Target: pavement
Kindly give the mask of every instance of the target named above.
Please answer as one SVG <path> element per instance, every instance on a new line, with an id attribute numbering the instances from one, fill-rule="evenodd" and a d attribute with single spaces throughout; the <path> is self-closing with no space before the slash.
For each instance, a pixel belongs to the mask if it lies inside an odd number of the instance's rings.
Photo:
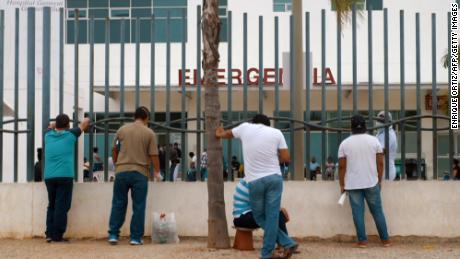
<path id="1" fill-rule="evenodd" d="M 222 250 L 208 249 L 205 238 L 183 238 L 179 244 L 151 244 L 149 239 L 143 246 L 130 246 L 127 239 L 122 239 L 118 245 L 114 246 L 107 244 L 106 240 L 72 240 L 67 244 L 53 243 L 48 245 L 43 238 L 35 238 L 22 240 L 0 239 L 0 258 L 82 258 L 110 258 L 119 259 L 133 258 L 198 259 L 202 258 L 217 259 L 222 258 L 233 259 L 258 258 L 261 245 L 261 239 L 255 241 L 255 251 L 244 252 L 231 249 Z M 447 240 L 432 238 L 423 239 L 410 238 L 396 239 L 393 246 L 389 248 L 385 248 L 377 241 L 370 242 L 369 247 L 365 249 L 353 248 L 351 240 L 299 240 L 301 253 L 291 258 L 374 258 L 443 258 L 460 258 L 460 240 Z"/>

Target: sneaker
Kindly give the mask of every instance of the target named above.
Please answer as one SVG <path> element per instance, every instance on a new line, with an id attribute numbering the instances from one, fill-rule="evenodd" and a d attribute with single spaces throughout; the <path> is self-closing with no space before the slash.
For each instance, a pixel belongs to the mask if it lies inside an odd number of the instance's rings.
<path id="1" fill-rule="evenodd" d="M 52 238 L 50 236 L 46 236 L 46 238 L 45 238 L 47 243 L 51 243 L 52 242 Z"/>
<path id="2" fill-rule="evenodd" d="M 367 248 L 368 244 L 366 241 L 360 241 L 356 243 L 355 242 L 354 247 L 359 248 Z"/>
<path id="3" fill-rule="evenodd" d="M 118 242 L 118 236 L 114 235 L 109 235 L 108 240 L 108 242 L 112 245 L 116 245 Z"/>
<path id="4" fill-rule="evenodd" d="M 388 247 L 392 246 L 392 242 L 389 240 L 384 240 L 383 242 L 382 240 L 383 247 Z"/>
<path id="5" fill-rule="evenodd" d="M 131 238 L 130 245 L 136 246 L 139 245 L 143 245 L 143 241 L 142 240 L 138 240 L 132 239 Z"/>

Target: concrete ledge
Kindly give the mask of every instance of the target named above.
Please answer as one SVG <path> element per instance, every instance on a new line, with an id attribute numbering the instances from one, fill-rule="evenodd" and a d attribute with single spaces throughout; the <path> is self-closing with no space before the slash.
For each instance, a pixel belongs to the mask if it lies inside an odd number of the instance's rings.
<path id="1" fill-rule="evenodd" d="M 457 220 L 460 213 L 459 199 L 460 195 L 460 182 L 420 181 L 414 182 L 386 182 L 382 188 L 384 209 L 391 236 L 423 236 L 449 238 L 460 237 L 460 225 Z M 343 208 L 337 205 L 339 190 L 337 182 L 286 182 L 284 186 L 283 201 L 282 205 L 290 212 L 291 220 L 288 224 L 288 230 L 292 236 L 300 238 L 310 237 L 331 238 L 340 235 L 354 235 L 355 233 L 348 200 Z M 175 212 L 180 236 L 207 236 L 207 190 L 206 183 L 150 183 L 146 219 L 146 235 L 150 235 L 151 231 L 153 211 Z M 0 238 L 26 238 L 44 235 L 47 201 L 47 193 L 44 183 L 31 183 L 27 184 L 0 184 Z M 67 236 L 74 238 L 106 238 L 111 205 L 113 183 L 81 183 L 74 186 L 72 206 L 69 215 Z M 230 233 L 232 236 L 236 233 L 231 229 L 232 221 L 231 215 L 233 194 L 235 183 L 225 183 L 226 210 Z M 367 209 L 366 214 L 367 232 L 372 235 L 378 233 Z M 131 202 L 129 206 L 127 218 L 121 235 L 128 235 L 131 212 Z M 262 231 L 256 231 L 255 235 L 260 235 Z"/>

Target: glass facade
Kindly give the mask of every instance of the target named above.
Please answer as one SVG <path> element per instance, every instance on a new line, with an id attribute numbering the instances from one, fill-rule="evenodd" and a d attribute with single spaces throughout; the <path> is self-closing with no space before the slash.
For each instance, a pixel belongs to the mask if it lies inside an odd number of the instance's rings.
<path id="1" fill-rule="evenodd" d="M 170 16 L 169 31 L 169 36 L 170 42 L 182 42 L 183 36 L 183 31 L 185 28 L 185 41 L 187 41 L 187 0 L 66 0 L 66 33 L 67 31 L 66 43 L 71 44 L 75 42 L 75 22 L 77 16 L 76 11 L 78 8 L 78 34 L 79 43 L 89 43 L 89 21 L 92 16 L 95 20 L 94 31 L 94 39 L 95 43 L 105 43 L 106 18 L 110 18 L 110 43 L 121 43 L 121 34 L 122 20 L 124 20 L 125 32 L 124 43 L 136 43 L 136 24 L 138 19 L 140 31 L 140 42 L 145 43 L 150 42 L 151 36 L 151 20 L 152 12 L 155 16 L 155 33 L 154 37 L 156 42 L 167 42 L 167 17 Z M 219 1 L 219 16 L 222 22 L 221 33 L 221 41 L 227 41 L 227 1 Z"/>
<path id="2" fill-rule="evenodd" d="M 438 134 L 438 141 L 437 145 L 438 157 L 438 176 L 441 180 L 445 174 L 449 172 L 449 150 L 450 144 L 454 144 L 453 145 L 453 154 L 454 158 L 458 158 L 460 154 L 460 134 L 454 132 L 454 142 L 450 143 L 449 136 L 448 132 L 445 132 Z"/>
<path id="3" fill-rule="evenodd" d="M 292 0 L 273 0 L 273 11 L 276 12 L 288 12 L 292 10 Z"/>

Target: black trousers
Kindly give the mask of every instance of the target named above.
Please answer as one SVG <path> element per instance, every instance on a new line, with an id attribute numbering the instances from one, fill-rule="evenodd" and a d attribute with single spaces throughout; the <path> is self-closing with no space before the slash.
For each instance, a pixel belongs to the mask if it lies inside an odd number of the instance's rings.
<path id="1" fill-rule="evenodd" d="M 73 178 L 65 177 L 60 178 L 56 178 L 46 179 L 45 182 L 47 188 L 49 204 L 48 205 L 46 223 L 46 230 L 45 234 L 53 240 L 61 240 L 66 229 L 67 225 L 67 214 L 71 206 L 72 195 L 73 185 Z"/>
<path id="2" fill-rule="evenodd" d="M 251 211 L 242 215 L 238 218 L 234 218 L 234 225 L 235 227 L 251 229 L 256 229 L 260 227 L 255 221 L 255 220 Z M 280 210 L 279 219 L 279 228 L 288 235 L 288 232 L 286 226 L 286 219 L 284 214 Z"/>

